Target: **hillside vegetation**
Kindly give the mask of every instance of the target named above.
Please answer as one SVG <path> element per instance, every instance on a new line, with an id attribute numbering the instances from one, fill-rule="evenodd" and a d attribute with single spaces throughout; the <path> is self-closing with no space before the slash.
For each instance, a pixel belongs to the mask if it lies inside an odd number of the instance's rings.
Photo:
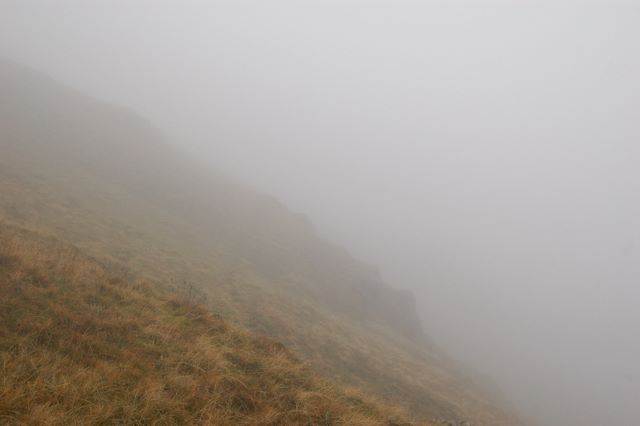
<path id="1" fill-rule="evenodd" d="M 215 173 L 174 151 L 159 132 L 142 119 L 126 111 L 96 101 L 34 73 L 12 65 L 0 64 L 0 200 L 0 217 L 5 223 L 66 240 L 110 270 L 129 275 L 133 281 L 147 280 L 170 292 L 182 292 L 190 302 L 200 303 L 232 323 L 278 341 L 315 372 L 342 385 L 356 387 L 423 418 L 440 417 L 455 420 L 471 420 L 477 425 L 511 425 L 519 422 L 499 410 L 473 385 L 456 374 L 450 362 L 428 342 L 420 326 L 411 295 L 386 286 L 372 268 L 357 261 L 342 249 L 319 239 L 306 219 L 287 210 L 282 204 Z"/>
<path id="2" fill-rule="evenodd" d="M 0 223 L 0 351 L 2 380 L 0 384 L 0 423 L 5 424 L 37 424 L 60 425 L 85 424 L 119 424 L 300 425 L 410 425 L 401 413 L 365 399 L 355 391 L 346 391 L 312 374 L 280 344 L 266 338 L 258 338 L 236 328 L 201 306 L 189 302 L 185 294 L 172 295 L 145 281 L 131 281 L 124 275 L 111 273 L 94 260 L 86 258 L 72 246 Z"/>

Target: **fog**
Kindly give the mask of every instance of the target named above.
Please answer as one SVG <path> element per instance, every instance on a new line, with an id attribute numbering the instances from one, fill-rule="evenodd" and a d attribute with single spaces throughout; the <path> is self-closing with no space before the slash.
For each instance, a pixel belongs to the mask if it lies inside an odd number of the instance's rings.
<path id="1" fill-rule="evenodd" d="M 637 425 L 640 402 L 640 187 L 640 6 L 634 2 L 522 1 L 226 1 L 5 1 L 0 2 L 0 56 L 28 65 L 95 96 L 132 108 L 156 123 L 184 151 L 283 200 L 290 208 L 307 214 L 322 235 L 347 247 L 355 256 L 376 265 L 389 285 L 414 291 L 427 334 L 451 356 L 496 385 L 523 417 L 538 425 Z"/>

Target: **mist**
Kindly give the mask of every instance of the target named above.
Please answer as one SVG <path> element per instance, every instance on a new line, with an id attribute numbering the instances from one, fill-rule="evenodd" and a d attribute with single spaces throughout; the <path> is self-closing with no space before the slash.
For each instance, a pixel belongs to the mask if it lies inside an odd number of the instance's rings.
<path id="1" fill-rule="evenodd" d="M 537 425 L 636 425 L 640 400 L 640 250 L 640 119 L 640 28 L 640 7 L 634 2 L 521 1 L 219 1 L 4 1 L 0 5 L 0 56 L 33 67 L 94 96 L 134 109 L 157 125 L 185 153 L 284 201 L 291 209 L 306 214 L 321 235 L 346 247 L 356 257 L 377 266 L 386 283 L 414 292 L 427 335 L 487 386 L 494 386 L 522 417 Z"/>

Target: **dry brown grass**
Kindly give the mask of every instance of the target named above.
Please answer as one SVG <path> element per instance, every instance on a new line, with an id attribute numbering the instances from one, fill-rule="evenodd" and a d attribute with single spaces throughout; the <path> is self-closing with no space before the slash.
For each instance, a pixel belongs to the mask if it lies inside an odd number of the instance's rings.
<path id="1" fill-rule="evenodd" d="M 273 200 L 214 173 L 174 153 L 154 128 L 130 112 L 103 104 L 22 69 L 7 70 L 0 63 L 0 89 L 0 220 L 67 241 L 112 270 L 130 271 L 132 278 L 123 282 L 145 279 L 169 288 L 186 281 L 199 289 L 194 299 L 206 293 L 206 307 L 232 323 L 282 342 L 291 352 L 324 377 L 371 393 L 394 405 L 401 405 L 417 416 L 471 421 L 478 426 L 510 426 L 522 423 L 498 409 L 486 393 L 458 374 L 460 370 L 420 337 L 419 322 L 405 296 L 382 284 L 372 269 L 352 259 L 346 252 L 321 240 L 308 223 Z"/>
<path id="2" fill-rule="evenodd" d="M 228 425 L 391 425 L 408 424 L 403 413 L 366 398 L 353 390 L 343 389 L 312 374 L 281 345 L 267 338 L 254 336 L 232 326 L 206 309 L 167 292 L 148 282 L 133 282 L 84 256 L 72 246 L 0 223 L 0 422 L 4 424 L 26 424 L 61 425 L 88 424 L 166 425 L 177 424 Z"/>
<path id="3" fill-rule="evenodd" d="M 384 399 L 389 404 L 402 405 L 416 416 L 429 418 L 470 419 L 476 424 L 490 426 L 520 424 L 501 413 L 473 387 L 463 380 L 459 380 L 446 363 L 428 348 L 382 326 L 366 321 L 358 322 L 334 310 L 304 291 L 311 282 L 301 281 L 299 289 L 291 284 L 281 289 L 281 283 L 264 275 L 254 264 L 232 251 L 238 241 L 215 238 L 183 221 L 166 206 L 159 208 L 147 204 L 146 198 L 129 196 L 123 188 L 105 184 L 89 174 L 81 176 L 77 170 L 65 181 L 54 163 L 45 161 L 30 165 L 25 158 L 14 152 L 0 150 L 11 155 L 0 156 L 0 220 L 68 241 L 109 267 L 129 270 L 132 274 L 169 287 L 184 280 L 193 284 L 208 297 L 207 307 L 232 322 L 261 335 L 267 335 L 282 343 L 319 374 L 344 385 L 353 386 Z M 220 248 L 211 247 L 212 242 L 222 244 Z M 283 263 L 283 269 L 291 263 Z"/>

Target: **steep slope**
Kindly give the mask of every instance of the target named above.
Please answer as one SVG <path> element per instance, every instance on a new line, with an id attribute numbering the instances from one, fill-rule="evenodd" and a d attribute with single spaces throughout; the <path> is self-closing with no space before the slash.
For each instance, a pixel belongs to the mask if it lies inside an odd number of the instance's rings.
<path id="1" fill-rule="evenodd" d="M 141 281 L 132 282 L 124 275 L 111 273 L 96 261 L 83 257 L 78 250 L 67 244 L 0 223 L 0 351 L 2 379 L 0 383 L 0 421 L 4 424 L 36 424 L 59 425 L 83 424 L 156 424 L 261 425 L 271 424 L 342 425 L 409 425 L 400 413 L 364 399 L 356 393 L 344 390 L 311 374 L 279 344 L 268 339 L 254 337 L 233 327 L 204 308 L 164 292 L 152 283 Z"/>
<path id="2" fill-rule="evenodd" d="M 95 101 L 20 67 L 4 64 L 0 68 L 0 217 L 10 223 L 47 232 L 69 241 L 113 269 L 125 269 L 170 288 L 189 288 L 193 297 L 230 320 L 278 340 L 315 369 L 340 382 L 363 388 L 422 416 L 455 419 L 473 419 L 475 424 L 516 424 L 515 420 L 501 413 L 467 383 L 452 375 L 450 365 L 424 338 L 410 295 L 388 288 L 370 268 L 352 259 L 345 251 L 317 238 L 308 222 L 274 200 L 213 173 L 173 151 L 156 129 L 129 112 Z"/>

